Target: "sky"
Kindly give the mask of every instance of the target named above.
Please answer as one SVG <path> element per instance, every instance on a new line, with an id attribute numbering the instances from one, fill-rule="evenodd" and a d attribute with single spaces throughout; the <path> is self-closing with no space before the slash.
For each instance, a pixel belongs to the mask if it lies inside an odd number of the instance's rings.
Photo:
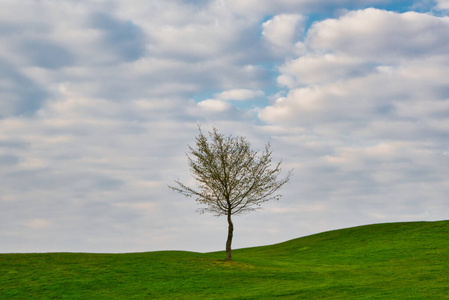
<path id="1" fill-rule="evenodd" d="M 444 220 L 449 216 L 449 1 L 322 0 L 1 0 L 0 5 L 0 252 L 92 252 L 115 253 L 165 250 L 212 251 L 224 249 L 227 231 L 226 218 L 196 213 L 201 205 L 168 189 L 175 179 L 194 186 L 187 163 L 188 145 L 194 145 L 199 123 L 205 131 L 215 126 L 223 134 L 246 137 L 254 149 L 262 150 L 266 143 L 271 143 L 274 161 L 282 161 L 283 171 L 294 169 L 290 182 L 281 189 L 281 201 L 266 203 L 263 210 L 235 217 L 234 248 L 268 245 L 324 231 L 373 223 Z"/>

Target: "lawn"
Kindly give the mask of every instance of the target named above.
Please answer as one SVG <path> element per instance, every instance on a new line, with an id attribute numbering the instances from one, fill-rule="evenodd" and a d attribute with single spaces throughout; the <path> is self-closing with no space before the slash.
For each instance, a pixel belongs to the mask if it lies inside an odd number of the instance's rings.
<path id="1" fill-rule="evenodd" d="M 58 253 L 32 254 L 0 254 L 0 299 L 199 299 L 432 299 L 449 299 L 449 221 L 376 224 L 333 231 L 305 237 L 274 245 L 233 250 L 234 262 L 225 262 L 225 252 L 201 253 L 172 251 L 120 254 Z"/>

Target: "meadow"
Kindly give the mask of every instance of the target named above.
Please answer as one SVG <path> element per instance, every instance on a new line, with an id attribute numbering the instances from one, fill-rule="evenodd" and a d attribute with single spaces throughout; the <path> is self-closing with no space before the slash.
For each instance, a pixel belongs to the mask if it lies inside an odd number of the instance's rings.
<path id="1" fill-rule="evenodd" d="M 331 231 L 292 240 L 275 245 L 233 250 L 233 262 L 224 261 L 225 252 L 201 253 L 174 251 L 116 254 L 66 253 L 0 254 L 0 299 L 449 299 L 449 221 L 376 224 Z"/>

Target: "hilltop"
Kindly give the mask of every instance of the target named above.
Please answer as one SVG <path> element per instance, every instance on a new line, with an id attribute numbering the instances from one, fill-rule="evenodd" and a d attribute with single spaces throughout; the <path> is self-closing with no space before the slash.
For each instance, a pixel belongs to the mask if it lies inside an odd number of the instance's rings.
<path id="1" fill-rule="evenodd" d="M 27 254 L 0 254 L 0 299 L 50 298 L 89 299 L 231 299 L 285 298 L 290 299 L 425 299 L 449 297 L 449 221 L 376 224 L 331 231 L 296 239 L 275 245 L 233 250 L 234 262 L 224 262 L 225 252 L 200 253 L 177 251 L 118 254 L 61 253 Z"/>

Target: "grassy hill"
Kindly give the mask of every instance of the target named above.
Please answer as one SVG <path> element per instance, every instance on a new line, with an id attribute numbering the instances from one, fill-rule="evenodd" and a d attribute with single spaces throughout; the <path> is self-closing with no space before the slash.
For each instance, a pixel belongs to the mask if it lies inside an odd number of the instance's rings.
<path id="1" fill-rule="evenodd" d="M 0 254 L 0 299 L 147 299 L 269 299 L 273 298 L 296 299 L 449 299 L 449 221 L 431 222 L 392 223 L 371 225 L 333 231 L 305 237 L 270 246 L 233 250 L 234 263 L 221 260 L 225 257 L 224 252 L 202 253 L 171 251 L 124 254 L 88 254 L 66 253 L 28 254 Z"/>

